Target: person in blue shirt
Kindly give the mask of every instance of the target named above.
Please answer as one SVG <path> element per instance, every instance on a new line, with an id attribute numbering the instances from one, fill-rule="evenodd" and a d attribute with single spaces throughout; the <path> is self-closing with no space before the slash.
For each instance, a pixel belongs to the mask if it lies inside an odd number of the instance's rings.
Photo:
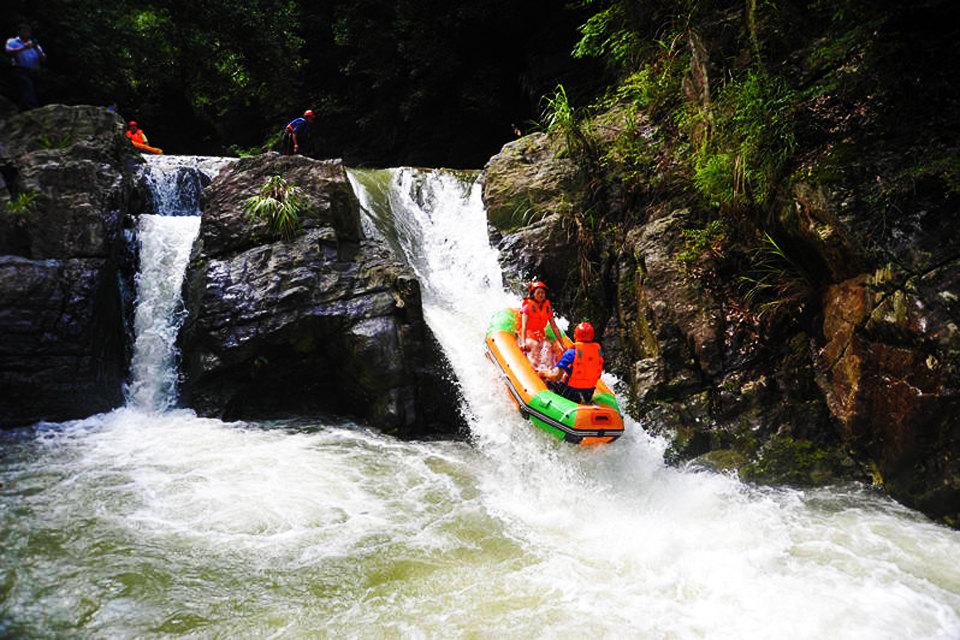
<path id="1" fill-rule="evenodd" d="M 301 148 L 305 148 L 309 141 L 315 116 L 312 110 L 306 110 L 302 117 L 298 117 L 291 121 L 285 128 L 281 145 L 283 155 L 290 155 L 299 153 Z"/>
<path id="2" fill-rule="evenodd" d="M 7 40 L 5 46 L 5 53 L 12 58 L 14 77 L 19 90 L 21 108 L 25 110 L 35 108 L 39 106 L 36 87 L 36 79 L 42 62 L 46 61 L 46 55 L 40 45 L 33 40 L 31 27 L 27 24 L 21 24 L 18 28 L 18 36 Z"/>

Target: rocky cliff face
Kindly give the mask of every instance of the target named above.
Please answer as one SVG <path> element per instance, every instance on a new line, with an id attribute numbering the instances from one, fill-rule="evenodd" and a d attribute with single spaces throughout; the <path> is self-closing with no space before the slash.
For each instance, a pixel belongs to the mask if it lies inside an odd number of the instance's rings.
<path id="1" fill-rule="evenodd" d="M 380 242 L 362 238 L 358 203 L 339 161 L 317 161 L 298 156 L 267 155 L 242 159 L 224 170 L 203 195 L 203 221 L 186 278 L 184 298 L 188 316 L 181 334 L 184 380 L 181 398 L 201 414 L 228 418 L 271 417 L 317 413 L 341 413 L 363 418 L 379 429 L 405 436 L 451 433 L 458 429 L 457 394 L 446 373 L 442 355 L 422 317 L 419 282 Z M 289 240 L 279 240 L 266 223 L 249 219 L 242 210 L 243 203 L 272 175 L 280 175 L 303 190 L 306 202 L 300 228 Z"/>
<path id="2" fill-rule="evenodd" d="M 749 223 L 730 229 L 721 249 L 702 246 L 690 257 L 691 232 L 700 233 L 711 213 L 672 156 L 670 136 L 653 127 L 646 132 L 659 154 L 649 160 L 646 189 L 629 199 L 616 189 L 620 176 L 608 175 L 604 216 L 589 244 L 581 243 L 574 230 L 583 226 L 582 214 L 568 205 L 588 200 L 585 187 L 549 137 L 529 137 L 507 145 L 486 167 L 484 195 L 509 268 L 520 278 L 537 275 L 565 287 L 558 310 L 575 322 L 586 318 L 604 327 L 602 338 L 609 366 L 629 384 L 631 410 L 648 428 L 671 437 L 670 457 L 677 460 L 697 459 L 715 468 L 738 469 L 743 477 L 760 481 L 817 484 L 844 478 L 871 479 L 900 500 L 955 525 L 960 521 L 960 453 L 958 285 L 956 174 L 940 161 L 918 162 L 921 139 L 869 145 L 867 130 L 845 143 L 861 149 L 856 157 L 847 156 L 838 177 L 837 148 L 829 138 L 811 146 L 806 162 L 788 178 L 771 216 L 782 251 L 798 258 L 771 266 L 770 255 L 744 246 L 759 233 Z M 777 282 L 777 296 L 758 303 L 748 291 L 760 272 Z M 577 279 L 576 261 L 591 261 L 595 278 L 586 285 Z M 510 215 L 525 210 L 527 219 Z"/>
<path id="3" fill-rule="evenodd" d="M 122 385 L 128 360 L 121 281 L 131 267 L 121 227 L 131 194 L 130 167 L 139 160 L 124 143 L 120 119 L 100 108 L 51 105 L 0 121 L 0 259 L 0 426 L 82 417 L 117 406 L 122 400 Z"/>

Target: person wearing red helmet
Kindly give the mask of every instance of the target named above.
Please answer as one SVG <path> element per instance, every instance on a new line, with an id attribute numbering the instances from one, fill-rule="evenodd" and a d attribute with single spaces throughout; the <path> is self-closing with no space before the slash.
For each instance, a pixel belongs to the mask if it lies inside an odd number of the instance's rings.
<path id="1" fill-rule="evenodd" d="M 538 374 L 546 380 L 549 388 L 564 397 L 580 404 L 590 403 L 603 370 L 604 359 L 600 346 L 594 339 L 596 335 L 591 324 L 583 321 L 574 330 L 574 345 L 565 351 L 552 370 L 538 370 Z"/>
<path id="2" fill-rule="evenodd" d="M 292 155 L 300 152 L 301 147 L 305 147 L 309 141 L 315 117 L 313 110 L 306 110 L 303 115 L 292 120 L 286 127 L 283 134 L 282 143 L 282 155 Z"/>
<path id="3" fill-rule="evenodd" d="M 138 123 L 132 120 L 128 122 L 125 134 L 130 140 L 136 144 L 144 146 L 149 144 L 148 140 L 144 132 L 138 127 Z"/>
<path id="4" fill-rule="evenodd" d="M 561 333 L 555 322 L 551 305 L 547 297 L 547 285 L 541 281 L 533 281 L 528 286 L 528 297 L 524 299 L 521 309 L 520 347 L 526 353 L 536 367 L 543 358 L 544 346 L 549 346 L 550 350 L 547 356 L 554 355 L 558 352 L 556 343 L 546 339 L 545 329 L 548 323 L 557 337 Z"/>

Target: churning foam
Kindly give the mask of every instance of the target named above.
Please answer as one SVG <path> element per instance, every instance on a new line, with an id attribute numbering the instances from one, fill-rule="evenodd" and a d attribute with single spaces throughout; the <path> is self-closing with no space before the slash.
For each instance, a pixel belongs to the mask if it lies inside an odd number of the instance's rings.
<path id="1" fill-rule="evenodd" d="M 403 169 L 361 176 L 379 189 L 358 194 L 365 206 L 383 205 L 377 229 L 405 247 L 423 285 L 426 317 L 451 359 L 465 395 L 473 442 L 401 442 L 348 423 L 317 422 L 225 423 L 183 411 L 147 412 L 139 405 L 64 425 L 40 425 L 30 438 L 8 436 L 0 450 L 0 635 L 264 637 L 557 638 L 881 638 L 960 638 L 960 535 L 858 486 L 805 491 L 751 488 L 728 476 L 664 465 L 664 444 L 628 418 L 626 434 L 613 446 L 586 450 L 553 440 L 520 418 L 483 355 L 482 339 L 490 312 L 518 300 L 504 291 L 486 231 L 477 185 L 442 174 Z M 173 370 L 165 356 L 147 359 L 142 382 Z M 161 263 L 189 233 L 183 228 L 157 254 Z M 141 386 L 152 403 L 171 397 Z M 157 304 L 149 315 L 167 316 L 169 307 Z"/>

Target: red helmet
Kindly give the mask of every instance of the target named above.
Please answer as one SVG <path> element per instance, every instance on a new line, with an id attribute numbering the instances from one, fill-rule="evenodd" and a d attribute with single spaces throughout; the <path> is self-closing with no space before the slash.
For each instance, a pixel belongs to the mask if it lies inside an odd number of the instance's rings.
<path id="1" fill-rule="evenodd" d="M 544 282 L 540 281 L 533 281 L 528 286 L 528 293 L 531 297 L 538 288 L 543 288 L 545 291 L 549 289 Z"/>
<path id="2" fill-rule="evenodd" d="M 577 342 L 589 342 L 594 340 L 595 334 L 594 329 L 590 323 L 586 322 L 582 322 L 577 325 L 574 331 L 574 340 Z"/>
<path id="3" fill-rule="evenodd" d="M 138 125 L 139 124 L 135 121 L 129 121 L 128 124 L 128 128 L 136 128 Z"/>
<path id="4" fill-rule="evenodd" d="M 313 111 L 311 110 L 306 110 L 303 115 L 303 117 L 309 120 L 310 120 L 314 119 L 315 115 Z"/>

